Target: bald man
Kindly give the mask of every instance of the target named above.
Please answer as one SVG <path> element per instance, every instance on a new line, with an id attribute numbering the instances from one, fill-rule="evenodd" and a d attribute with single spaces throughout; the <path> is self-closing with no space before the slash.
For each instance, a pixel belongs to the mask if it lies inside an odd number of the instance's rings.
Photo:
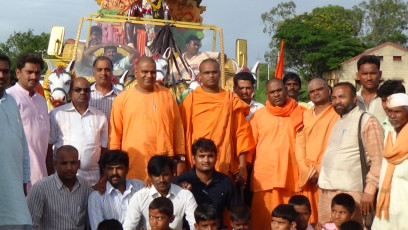
<path id="1" fill-rule="evenodd" d="M 317 181 L 320 169 L 320 162 L 327 145 L 332 129 L 339 116 L 332 107 L 330 98 L 331 94 L 331 89 L 328 87 L 327 82 L 320 78 L 315 78 L 310 81 L 308 88 L 309 98 L 314 104 L 313 108 L 304 112 L 303 115 L 304 128 L 296 134 L 296 157 L 299 168 L 300 181 L 299 188 L 305 196 L 309 199 L 311 206 L 311 215 L 310 220 L 313 224 L 318 221 L 317 209 L 318 203 L 318 192 Z"/>
<path id="2" fill-rule="evenodd" d="M 307 109 L 298 105 L 297 101 L 289 97 L 282 80 L 276 79 L 270 79 L 266 85 L 266 93 L 267 99 L 265 107 L 258 109 L 254 114 L 250 121 L 256 145 L 256 150 L 253 169 L 253 178 L 252 183 L 254 192 L 252 202 L 252 212 L 258 214 L 252 216 L 251 224 L 253 229 L 261 229 L 266 230 L 271 229 L 271 220 L 270 213 L 278 204 L 287 203 L 292 195 L 297 191 L 298 175 L 298 166 L 295 157 L 295 141 L 296 133 L 303 127 L 303 112 Z"/>
<path id="3" fill-rule="evenodd" d="M 155 155 L 165 155 L 176 158 L 177 164 L 177 173 L 180 174 L 186 170 L 185 158 L 184 131 L 178 107 L 169 90 L 161 86 L 155 84 L 156 78 L 156 68 L 155 61 L 149 57 L 142 57 L 137 61 L 135 69 L 135 76 L 137 79 L 137 85 L 118 95 L 112 106 L 109 133 L 109 149 L 119 149 L 129 153 L 129 170 L 126 178 L 133 179 L 146 180 L 148 176 L 146 170 L 149 159 Z"/>
<path id="4" fill-rule="evenodd" d="M 105 151 L 107 147 L 108 129 L 108 123 L 104 113 L 96 109 L 89 105 L 91 91 L 89 82 L 84 77 L 76 77 L 71 83 L 69 93 L 72 100 L 71 102 L 56 108 L 50 112 L 50 137 L 48 150 L 51 151 L 53 145 L 55 150 L 64 145 L 73 145 L 78 151 L 81 164 L 77 174 L 81 177 L 85 179 L 91 184 L 95 184 L 100 178 L 100 174 L 98 162 Z"/>

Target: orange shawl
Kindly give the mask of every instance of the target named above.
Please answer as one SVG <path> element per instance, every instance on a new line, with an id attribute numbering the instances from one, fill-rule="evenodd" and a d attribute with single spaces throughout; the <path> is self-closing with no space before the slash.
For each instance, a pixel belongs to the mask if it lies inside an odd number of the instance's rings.
<path id="1" fill-rule="evenodd" d="M 384 152 L 384 157 L 388 162 L 379 196 L 377 206 L 376 216 L 381 219 L 381 212 L 384 211 L 384 218 L 389 220 L 389 213 L 390 193 L 392 177 L 396 166 L 408 158 L 408 124 L 406 124 L 398 134 L 394 145 L 392 141 L 392 135 L 390 131 L 389 133 Z"/>
<path id="2" fill-rule="evenodd" d="M 299 107 L 303 109 L 294 110 L 298 105 L 298 103 L 293 99 L 288 97 L 287 99 L 287 103 L 283 107 L 275 106 L 272 105 L 269 100 L 266 100 L 266 110 L 272 115 L 280 117 L 290 117 L 294 126 L 295 131 L 299 131 L 303 126 L 303 112 L 308 109 L 303 107 Z"/>

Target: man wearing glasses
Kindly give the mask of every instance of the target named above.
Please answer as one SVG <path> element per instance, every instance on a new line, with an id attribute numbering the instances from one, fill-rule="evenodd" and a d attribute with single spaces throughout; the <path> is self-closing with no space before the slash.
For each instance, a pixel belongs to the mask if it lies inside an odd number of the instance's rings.
<path id="1" fill-rule="evenodd" d="M 81 164 L 77 175 L 87 180 L 89 183 L 94 184 L 100 179 L 100 174 L 98 162 L 107 148 L 108 128 L 107 120 L 103 112 L 96 109 L 89 105 L 90 97 L 90 84 L 84 77 L 77 77 L 72 81 L 69 92 L 72 102 L 54 109 L 50 113 L 50 130 L 49 151 L 52 151 L 52 145 L 57 149 L 63 145 L 71 145 L 78 149 Z"/>

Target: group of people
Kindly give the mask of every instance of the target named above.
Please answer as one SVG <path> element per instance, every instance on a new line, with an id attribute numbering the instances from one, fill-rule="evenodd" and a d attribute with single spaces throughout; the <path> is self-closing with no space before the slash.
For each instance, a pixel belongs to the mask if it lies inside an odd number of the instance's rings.
<path id="1" fill-rule="evenodd" d="M 134 67 L 137 84 L 122 93 L 112 83 L 114 64 L 109 57 L 99 56 L 93 62 L 93 75 L 96 81 L 92 86 L 84 77 L 75 77 L 71 83 L 69 94 L 72 101 L 48 112 L 45 99 L 35 91 L 43 68 L 43 61 L 39 55 L 25 54 L 18 58 L 16 72 L 18 83 L 8 89 L 11 62 L 7 56 L 0 55 L 0 107 L 2 160 L 0 167 L 5 174 L 0 181 L 0 229 L 88 229 L 174 229 L 285 229 L 352 229 L 343 226 L 368 226 L 370 213 L 376 215 L 372 229 L 403 229 L 408 205 L 406 198 L 408 150 L 406 146 L 408 114 L 408 96 L 401 81 L 388 80 L 381 84 L 380 60 L 374 56 L 362 56 L 358 62 L 356 77 L 362 87 L 358 92 L 351 83 L 341 82 L 331 87 L 321 78 L 312 79 L 307 86 L 312 106 L 297 101 L 302 79 L 295 73 L 287 73 L 282 80 L 272 79 L 266 83 L 266 99 L 265 106 L 253 98 L 255 80 L 250 72 L 241 72 L 234 76 L 234 93 L 223 89 L 219 85 L 221 75 L 218 61 L 210 58 L 200 62 L 198 77 L 201 84 L 178 105 L 168 89 L 156 84 L 156 68 L 154 59 L 145 56 L 138 58 Z"/>

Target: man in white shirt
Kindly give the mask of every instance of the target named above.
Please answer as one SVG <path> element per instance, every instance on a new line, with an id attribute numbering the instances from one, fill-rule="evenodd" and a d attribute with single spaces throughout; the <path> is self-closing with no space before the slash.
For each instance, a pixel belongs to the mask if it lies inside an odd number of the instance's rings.
<path id="1" fill-rule="evenodd" d="M 254 86 L 256 82 L 252 74 L 248 72 L 240 72 L 234 76 L 234 89 L 233 87 L 234 93 L 235 93 L 245 102 L 249 105 L 250 105 L 250 114 L 245 117 L 249 121 L 255 111 L 260 108 L 264 107 L 264 105 L 254 100 Z"/>
<path id="2" fill-rule="evenodd" d="M 96 109 L 89 105 L 90 95 L 90 84 L 84 77 L 77 77 L 72 82 L 69 92 L 72 102 L 54 109 L 50 113 L 50 130 L 49 151 L 52 151 L 52 144 L 56 149 L 63 145 L 72 145 L 78 149 L 81 166 L 77 174 L 85 179 L 90 183 L 94 184 L 99 181 L 100 173 L 98 162 L 105 151 L 107 147 L 108 129 L 108 124 L 104 113 Z"/>
<path id="3" fill-rule="evenodd" d="M 129 159 L 128 154 L 120 150 L 107 150 L 102 159 L 101 164 L 104 174 L 108 181 L 106 185 L 106 191 L 102 196 L 97 190 L 91 193 L 88 200 L 88 211 L 91 228 L 96 230 L 99 223 L 104 220 L 115 219 L 119 221 L 123 224 L 126 215 L 129 202 L 134 193 L 135 193 L 144 187 L 145 183 L 139 180 L 133 179 L 126 179 L 126 175 L 129 167 Z"/>
<path id="4" fill-rule="evenodd" d="M 186 216 L 186 219 L 191 229 L 193 230 L 195 221 L 193 213 L 197 205 L 193 195 L 191 192 L 171 183 L 173 179 L 173 162 L 168 156 L 156 155 L 151 158 L 148 163 L 147 169 L 152 186 L 144 188 L 135 193 L 131 199 L 123 226 L 125 230 L 130 230 L 139 229 L 143 226 L 146 230 L 151 228 L 148 221 L 149 215 L 149 205 L 153 199 L 161 196 L 169 199 L 173 202 L 175 219 L 170 225 L 171 228 L 176 229 L 182 229 L 183 221 L 183 217 Z"/>

